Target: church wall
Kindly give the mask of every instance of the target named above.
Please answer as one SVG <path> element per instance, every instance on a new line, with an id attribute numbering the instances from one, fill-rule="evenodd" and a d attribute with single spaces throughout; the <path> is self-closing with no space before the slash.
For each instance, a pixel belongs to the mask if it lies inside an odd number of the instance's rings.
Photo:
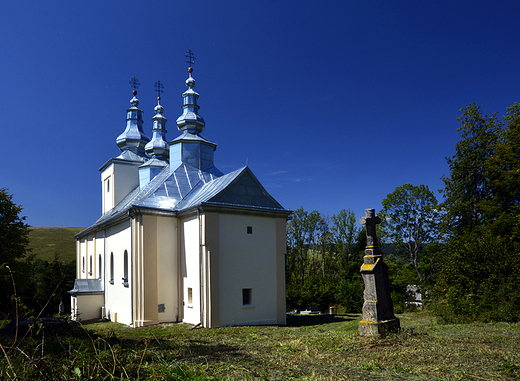
<path id="1" fill-rule="evenodd" d="M 286 290 L 285 286 L 286 282 L 285 275 L 285 262 L 287 247 L 287 230 L 286 232 L 287 222 L 286 218 L 278 218 L 275 220 L 276 238 L 276 286 L 277 324 L 282 325 L 286 325 Z"/>
<path id="2" fill-rule="evenodd" d="M 99 231 L 95 233 L 96 246 L 94 260 L 93 277 L 101 280 L 103 284 L 105 277 L 104 275 L 105 271 L 105 266 L 106 260 L 105 255 L 105 235 L 104 231 Z"/>
<path id="3" fill-rule="evenodd" d="M 78 321 L 84 321 L 101 318 L 101 306 L 103 306 L 103 295 L 78 295 L 72 297 L 73 316 L 76 316 Z"/>
<path id="4" fill-rule="evenodd" d="M 86 249 L 87 247 L 86 256 L 86 261 L 85 265 L 86 267 L 85 272 L 87 280 L 88 279 L 92 279 L 94 278 L 93 273 L 93 269 L 95 261 L 94 258 L 95 258 L 96 240 L 94 235 L 89 235 L 87 238 L 87 244 Z"/>
<path id="5" fill-rule="evenodd" d="M 200 311 L 200 280 L 199 225 L 199 220 L 196 216 L 181 221 L 181 270 L 182 284 L 183 314 L 182 321 L 186 323 L 195 324 L 201 322 Z"/>
<path id="6" fill-rule="evenodd" d="M 220 325 L 261 324 L 278 324 L 277 305 L 277 289 L 279 285 L 276 278 L 277 266 L 276 224 L 274 218 L 220 214 L 219 222 L 219 293 Z M 250 301 L 244 305 L 244 292 L 249 293 Z M 248 235 L 248 226 L 251 231 Z"/>
<path id="7" fill-rule="evenodd" d="M 88 238 L 84 237 L 80 240 L 77 240 L 77 278 L 80 279 L 86 279 L 86 268 L 87 246 L 87 239 Z"/>
<path id="8" fill-rule="evenodd" d="M 106 229 L 106 238 L 107 278 L 105 290 L 105 313 L 110 320 L 130 325 L 132 322 L 132 315 L 131 310 L 132 306 L 131 291 L 131 287 L 133 280 L 131 268 L 133 263 L 131 261 L 132 249 L 131 241 L 132 237 L 130 219 L 126 221 Z M 126 249 L 128 257 L 128 286 L 123 285 L 124 269 L 124 253 Z M 112 252 L 114 256 L 113 284 L 110 283 L 111 279 L 110 270 L 110 258 Z"/>
<path id="9" fill-rule="evenodd" d="M 158 251 L 158 260 L 159 264 L 157 271 L 158 305 L 164 304 L 164 312 L 159 312 L 158 317 L 161 322 L 171 322 L 178 321 L 179 314 L 178 269 L 178 228 L 179 220 L 176 218 L 158 217 L 157 231 Z"/>
<path id="10" fill-rule="evenodd" d="M 134 296 L 134 326 L 138 327 L 140 326 L 158 323 L 158 279 L 157 275 L 158 263 L 158 238 L 157 223 L 158 217 L 143 215 L 136 217 L 134 236 L 134 253 L 133 268 L 134 280 L 133 287 L 135 291 Z"/>
<path id="11" fill-rule="evenodd" d="M 101 173 L 102 189 L 102 213 L 104 214 L 115 206 L 114 201 L 113 187 L 114 171 L 114 165 L 112 164 Z"/>
<path id="12" fill-rule="evenodd" d="M 219 213 L 211 213 L 205 212 L 203 215 L 202 247 L 203 267 L 204 297 L 204 302 L 203 306 L 205 313 L 203 324 L 207 328 L 218 327 L 220 323 L 219 282 Z"/>
<path id="13" fill-rule="evenodd" d="M 104 170 L 101 175 L 102 185 L 102 195 L 103 213 L 111 209 L 115 206 L 136 187 L 139 185 L 139 179 L 137 166 L 138 164 L 129 162 L 129 163 L 114 162 Z"/>

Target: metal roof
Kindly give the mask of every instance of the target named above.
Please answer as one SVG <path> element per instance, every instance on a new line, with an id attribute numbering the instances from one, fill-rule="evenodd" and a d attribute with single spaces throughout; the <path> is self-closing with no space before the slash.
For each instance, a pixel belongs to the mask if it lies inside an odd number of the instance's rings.
<path id="1" fill-rule="evenodd" d="M 70 295 L 84 294 L 88 294 L 92 295 L 97 294 L 103 294 L 104 292 L 103 285 L 100 279 L 75 279 L 74 286 L 72 290 L 68 291 Z"/>

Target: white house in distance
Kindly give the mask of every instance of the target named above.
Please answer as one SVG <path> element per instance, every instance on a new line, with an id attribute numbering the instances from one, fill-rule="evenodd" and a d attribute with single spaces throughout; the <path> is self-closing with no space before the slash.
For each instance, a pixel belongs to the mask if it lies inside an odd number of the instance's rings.
<path id="1" fill-rule="evenodd" d="M 152 140 L 144 134 L 142 114 L 134 85 L 132 105 L 127 111 L 127 128 L 116 140 L 122 154 L 109 160 L 100 168 L 102 188 L 102 216 L 92 225 L 77 235 L 77 278 L 71 294 L 72 318 L 84 320 L 106 317 L 112 321 L 136 327 L 165 322 L 182 322 L 210 327 L 236 325 L 285 324 L 285 280 L 286 222 L 290 213 L 269 195 L 247 166 L 225 175 L 214 166 L 213 154 L 217 146 L 200 136 L 206 124 L 198 112 L 198 94 L 193 90 L 195 83 L 189 67 L 188 90 L 183 93 L 183 113 L 176 121 L 181 135 L 168 143 L 165 138 L 166 123 L 159 96 L 153 119 Z"/>

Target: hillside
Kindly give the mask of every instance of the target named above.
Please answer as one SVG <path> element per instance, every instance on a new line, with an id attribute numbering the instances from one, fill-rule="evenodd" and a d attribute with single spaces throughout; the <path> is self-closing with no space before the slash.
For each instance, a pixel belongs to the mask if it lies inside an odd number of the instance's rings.
<path id="1" fill-rule="evenodd" d="M 30 238 L 29 247 L 32 251 L 31 253 L 36 255 L 36 258 L 52 262 L 52 261 L 57 253 L 61 260 L 67 262 L 75 260 L 75 244 L 76 246 L 74 235 L 84 229 L 82 228 L 68 227 L 31 227 L 29 237 Z"/>

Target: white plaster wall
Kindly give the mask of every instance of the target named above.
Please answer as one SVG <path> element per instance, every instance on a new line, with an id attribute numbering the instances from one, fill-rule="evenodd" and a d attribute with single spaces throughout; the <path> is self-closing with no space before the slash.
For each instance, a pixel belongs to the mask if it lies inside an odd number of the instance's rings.
<path id="1" fill-rule="evenodd" d="M 157 229 L 158 264 L 157 273 L 158 299 L 158 304 L 164 304 L 166 312 L 157 314 L 161 322 L 167 322 L 178 321 L 179 314 L 178 281 L 178 218 L 173 218 L 159 217 Z"/>
<path id="2" fill-rule="evenodd" d="M 101 318 L 101 309 L 103 305 L 103 295 L 78 295 L 73 302 L 73 306 L 76 306 L 74 313 L 77 318 L 73 320 L 83 321 Z"/>
<path id="3" fill-rule="evenodd" d="M 128 220 L 115 226 L 111 227 L 106 230 L 106 250 L 107 276 L 110 277 L 110 253 L 114 252 L 114 284 L 110 284 L 107 280 L 105 290 L 105 301 L 106 313 L 108 317 L 112 318 L 110 314 L 117 311 L 117 321 L 128 325 L 132 323 L 132 313 L 131 309 L 132 303 L 131 293 L 132 281 L 132 260 L 131 223 L 129 218 Z M 123 285 L 124 268 L 123 255 L 126 249 L 128 253 L 128 278 L 129 288 Z"/>
<path id="4" fill-rule="evenodd" d="M 102 195 L 102 212 L 103 214 L 114 207 L 113 192 L 114 186 L 113 182 L 114 166 L 113 164 L 108 167 L 101 173 Z M 111 182 L 107 190 L 107 180 Z"/>
<path id="5" fill-rule="evenodd" d="M 95 257 L 94 262 L 93 277 L 97 279 L 100 278 L 103 284 L 105 279 L 106 279 L 105 274 L 106 268 L 105 270 L 106 256 L 105 250 L 104 243 L 105 245 L 104 236 L 104 231 L 100 231 L 95 233 L 96 245 Z M 101 256 L 101 267 L 100 269 L 99 262 L 99 256 Z"/>
<path id="6" fill-rule="evenodd" d="M 220 315 L 220 325 L 261 324 L 277 324 L 276 256 L 276 241 L 275 222 L 274 218 L 220 214 L 219 219 L 219 287 Z M 252 306 L 244 307 L 242 303 L 242 288 L 252 288 Z M 254 234 L 247 234 L 247 226 L 251 226 Z"/>
<path id="7" fill-rule="evenodd" d="M 127 163 L 117 163 L 117 162 L 109 165 L 101 174 L 102 192 L 102 209 L 103 213 L 111 209 L 115 206 L 128 194 L 139 185 L 139 178 L 137 164 Z M 110 189 L 107 193 L 106 183 L 106 179 L 110 179 Z"/>
<path id="8" fill-rule="evenodd" d="M 192 324 L 196 324 L 200 322 L 200 280 L 199 265 L 200 261 L 199 254 L 199 225 L 198 218 L 195 217 L 181 221 L 181 266 L 183 305 L 183 322 Z M 192 304 L 188 304 L 188 288 L 192 288 Z"/>
<path id="9" fill-rule="evenodd" d="M 117 163 L 113 164 L 114 168 L 113 182 L 114 200 L 114 206 L 116 205 L 134 189 L 139 185 L 139 179 L 137 165 L 133 164 L 128 165 L 124 164 Z"/>
<path id="10" fill-rule="evenodd" d="M 96 254 L 96 243 L 95 236 L 90 234 L 87 238 L 86 247 L 87 250 L 86 255 L 86 263 L 85 261 L 86 268 L 85 273 L 86 271 L 86 277 L 87 279 L 91 279 L 95 278 L 94 273 L 94 269 L 96 261 L 95 262 Z"/>
<path id="11" fill-rule="evenodd" d="M 77 278 L 80 279 L 86 279 L 87 277 L 87 269 L 86 271 L 87 261 L 86 259 L 87 255 L 87 238 L 85 237 L 78 241 L 77 242 L 77 259 L 78 263 L 77 268 Z"/>

